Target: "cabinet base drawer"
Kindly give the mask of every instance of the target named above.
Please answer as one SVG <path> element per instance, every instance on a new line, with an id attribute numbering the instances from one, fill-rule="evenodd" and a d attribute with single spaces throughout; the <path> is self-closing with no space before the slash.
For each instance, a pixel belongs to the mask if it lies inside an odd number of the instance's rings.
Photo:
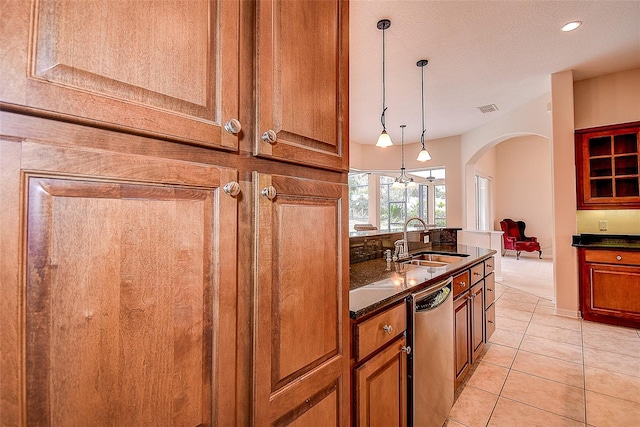
<path id="1" fill-rule="evenodd" d="M 354 358 L 359 362 L 375 350 L 389 342 L 400 334 L 406 330 L 407 318 L 406 304 L 402 303 L 356 325 L 354 339 Z"/>

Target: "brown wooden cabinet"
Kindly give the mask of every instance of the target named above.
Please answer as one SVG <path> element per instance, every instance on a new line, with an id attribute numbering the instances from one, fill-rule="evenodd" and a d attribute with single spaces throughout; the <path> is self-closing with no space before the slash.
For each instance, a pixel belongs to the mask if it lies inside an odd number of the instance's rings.
<path id="1" fill-rule="evenodd" d="M 494 258 L 492 257 L 474 265 L 469 269 L 453 277 L 454 290 L 458 282 L 458 292 L 454 301 L 454 330 L 456 378 L 455 386 L 459 386 L 484 349 L 484 345 L 495 330 L 495 309 L 493 304 L 495 297 L 494 272 Z M 467 284 L 471 279 L 471 288 L 466 290 L 467 286 L 460 286 L 461 282 Z"/>
<path id="2" fill-rule="evenodd" d="M 355 369 L 356 405 L 355 410 L 356 426 L 378 427 L 396 426 L 403 427 L 407 425 L 407 357 L 403 349 L 406 345 L 406 338 L 402 335 L 390 345 L 363 364 Z"/>
<path id="3" fill-rule="evenodd" d="M 407 354 L 410 350 L 406 345 L 407 307 L 404 302 L 388 308 L 362 321 L 354 322 L 353 327 L 354 336 L 352 358 L 354 376 L 353 385 L 354 401 L 353 426 L 407 426 Z"/>
<path id="4" fill-rule="evenodd" d="M 214 0 L 135 2 L 64 0 L 46 0 L 35 2 L 19 0 L 7 3 L 3 9 L 0 25 L 5 30 L 3 43 L 5 53 L 0 64 L 0 74 L 12 83 L 0 85 L 0 102 L 4 108 L 79 121 L 88 124 L 211 147 L 238 150 L 238 135 L 225 130 L 225 123 L 239 116 L 239 60 L 240 1 Z"/>
<path id="5" fill-rule="evenodd" d="M 348 2 L 203 0 L 142 2 L 18 0 L 6 3 L 0 15 L 1 73 L 6 84 L 0 85 L 0 199 L 3 212 L 0 224 L 0 379 L 0 425 L 81 423 L 230 425 L 347 425 L 350 407 L 348 292 L 347 175 L 348 165 Z M 259 139 L 268 127 L 276 132 L 277 142 L 272 145 Z M 230 119 L 239 119 L 242 131 L 228 123 Z M 308 31 L 308 19 L 316 23 L 318 31 Z"/>
<path id="6" fill-rule="evenodd" d="M 640 251 L 616 249 L 601 249 L 579 248 L 578 252 L 580 272 L 580 306 L 583 318 L 587 320 L 606 323 L 635 328 L 640 328 Z"/>
<path id="7" fill-rule="evenodd" d="M 495 322 L 495 274 L 492 272 L 486 275 L 485 278 L 485 341 L 488 342 L 495 331 L 496 327 Z M 490 261 L 485 261 L 485 267 L 493 264 L 493 259 Z"/>
<path id="8" fill-rule="evenodd" d="M 454 332 L 455 354 L 456 359 L 455 364 L 456 373 L 455 378 L 455 387 L 459 386 L 462 381 L 469 371 L 471 364 L 471 345 L 469 325 L 471 321 L 471 315 L 467 297 L 468 297 L 468 291 L 454 300 Z"/>
<path id="9" fill-rule="evenodd" d="M 575 141 L 578 209 L 619 209 L 640 208 L 640 122 L 577 130 L 575 133 Z"/>
<path id="10" fill-rule="evenodd" d="M 194 425 L 227 425 L 235 423 L 235 359 L 237 200 L 222 191 L 222 185 L 237 179 L 237 170 L 208 165 L 39 142 L 0 139 L 3 185 L 0 192 L 3 207 L 2 246 L 2 277 L 0 323 L 2 334 L 2 403 L 1 420 L 3 425 L 104 425 L 113 423 L 126 425 L 173 424 L 175 420 Z"/>
<path id="11" fill-rule="evenodd" d="M 484 291 L 484 281 L 481 281 L 472 287 L 469 294 L 470 301 L 471 317 L 470 329 L 471 333 L 471 349 L 472 353 L 471 358 L 472 364 L 476 361 L 484 348 L 485 338 L 485 314 Z"/>
<path id="12" fill-rule="evenodd" d="M 255 394 L 254 420 L 260 425 L 281 425 L 288 424 L 309 408 L 331 398 L 332 406 L 326 405 L 324 411 L 331 411 L 333 424 L 347 423 L 349 409 L 342 403 L 347 401 L 349 390 L 344 378 L 348 373 L 348 323 L 344 321 L 348 318 L 348 272 L 343 266 L 348 265 L 347 240 L 345 207 L 348 193 L 346 185 L 283 176 L 256 173 L 254 177 L 255 189 L 256 222 L 255 226 L 256 260 L 254 324 L 255 362 L 254 368 Z"/>
<path id="13" fill-rule="evenodd" d="M 319 1 L 273 0 L 259 0 L 258 4 L 257 101 L 257 121 L 255 154 L 262 157 L 275 158 L 279 160 L 344 171 L 348 170 L 348 18 L 348 2 L 340 0 Z"/>

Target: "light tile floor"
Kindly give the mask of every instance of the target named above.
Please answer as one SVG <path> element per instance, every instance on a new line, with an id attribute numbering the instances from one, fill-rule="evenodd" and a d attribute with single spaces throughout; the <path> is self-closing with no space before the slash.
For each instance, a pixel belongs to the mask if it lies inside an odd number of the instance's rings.
<path id="1" fill-rule="evenodd" d="M 551 300 L 496 283 L 496 331 L 487 344 L 481 357 L 456 394 L 457 398 L 445 425 L 449 427 L 503 426 L 507 427 L 530 426 L 553 427 L 557 426 L 640 427 L 640 330 L 617 327 L 554 315 Z"/>

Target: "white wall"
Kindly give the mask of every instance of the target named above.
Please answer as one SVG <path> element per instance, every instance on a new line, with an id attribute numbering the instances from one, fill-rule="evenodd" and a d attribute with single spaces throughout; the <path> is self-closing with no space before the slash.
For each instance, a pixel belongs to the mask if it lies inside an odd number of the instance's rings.
<path id="1" fill-rule="evenodd" d="M 473 189 L 474 185 L 475 166 L 479 159 L 490 149 L 501 142 L 514 137 L 529 135 L 536 135 L 551 138 L 551 115 L 547 112 L 551 97 L 550 93 L 539 97 L 511 112 L 487 124 L 461 136 L 462 147 L 461 152 L 461 161 L 464 172 L 464 189 L 462 190 L 464 199 L 464 228 L 475 228 L 475 202 Z"/>
<path id="2" fill-rule="evenodd" d="M 552 245 L 553 229 L 551 225 L 553 220 L 552 211 L 552 175 L 551 166 L 550 143 L 548 139 L 540 136 L 524 136 L 509 139 L 498 144 L 495 148 L 496 167 L 495 171 L 494 188 L 495 217 L 494 230 L 500 230 L 499 222 L 504 218 L 510 218 L 514 220 L 523 220 L 526 224 L 525 235 L 537 237 L 545 257 L 552 257 Z M 535 253 L 522 253 L 523 256 L 539 256 Z"/>

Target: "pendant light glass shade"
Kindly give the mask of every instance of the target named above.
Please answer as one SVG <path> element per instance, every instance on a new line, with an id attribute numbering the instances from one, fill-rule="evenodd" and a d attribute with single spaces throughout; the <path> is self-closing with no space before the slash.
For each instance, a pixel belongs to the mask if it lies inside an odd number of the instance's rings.
<path id="1" fill-rule="evenodd" d="M 386 96 L 385 73 L 385 30 L 389 28 L 391 24 L 390 20 L 386 19 L 381 19 L 377 24 L 378 29 L 382 30 L 382 98 L 383 102 L 382 105 L 381 122 L 383 129 L 376 144 L 377 147 L 387 147 L 393 145 L 393 143 L 386 131 L 385 116 L 386 108 Z"/>
<path id="2" fill-rule="evenodd" d="M 394 183 L 392 184 L 392 188 L 412 188 L 417 186 L 417 185 L 412 178 L 406 175 L 404 164 L 404 129 L 407 125 L 400 125 L 402 134 L 401 145 L 401 173 L 399 177 L 396 177 Z"/>
<path id="3" fill-rule="evenodd" d="M 425 146 L 424 137 L 426 131 L 424 121 L 425 116 L 424 109 L 424 67 L 428 64 L 428 60 L 424 59 L 417 62 L 416 65 L 421 68 L 422 76 L 422 111 L 422 128 L 421 141 L 422 147 L 418 155 L 417 160 L 423 162 L 431 160 L 431 157 Z"/>
<path id="4" fill-rule="evenodd" d="M 390 138 L 386 131 L 387 130 L 383 130 L 377 141 L 376 146 L 379 147 L 387 147 L 393 145 L 393 143 Z"/>
<path id="5" fill-rule="evenodd" d="M 418 161 L 424 162 L 425 161 L 431 160 L 431 158 L 430 154 L 423 144 L 423 146 L 418 155 L 417 160 Z"/>

